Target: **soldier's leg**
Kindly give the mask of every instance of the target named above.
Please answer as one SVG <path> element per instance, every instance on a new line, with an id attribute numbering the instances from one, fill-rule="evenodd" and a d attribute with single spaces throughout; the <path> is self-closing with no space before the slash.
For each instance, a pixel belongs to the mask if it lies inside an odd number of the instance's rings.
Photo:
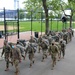
<path id="1" fill-rule="evenodd" d="M 61 57 L 62 51 L 60 51 L 60 59 Z"/>
<path id="2" fill-rule="evenodd" d="M 54 60 L 53 55 L 51 55 L 52 63 L 51 71 L 52 69 L 53 71 L 54 65 Z"/>
<path id="3" fill-rule="evenodd" d="M 15 73 L 17 73 L 19 72 L 19 60 L 15 60 L 14 63 L 16 72 L 15 70 Z"/>
<path id="4" fill-rule="evenodd" d="M 61 55 L 59 54 L 61 54 L 59 50 L 58 55 L 58 62 L 60 59 Z"/>
<path id="5" fill-rule="evenodd" d="M 66 38 L 66 44 L 68 44 L 68 40 Z"/>
<path id="6" fill-rule="evenodd" d="M 47 58 L 47 52 L 45 52 L 45 58 Z"/>
<path id="7" fill-rule="evenodd" d="M 33 55 L 29 54 L 30 65 L 30 69 L 32 66 L 32 56 Z"/>
<path id="8" fill-rule="evenodd" d="M 32 54 L 32 55 L 33 65 L 35 60 L 34 58 L 34 54 Z"/>
<path id="9" fill-rule="evenodd" d="M 5 59 L 6 63 L 6 67 L 5 71 L 8 71 L 9 69 L 9 59 L 7 58 Z"/>
<path id="10" fill-rule="evenodd" d="M 44 51 L 41 52 L 43 52 L 42 61 L 43 62 L 44 61 L 44 57 L 45 57 Z"/>
<path id="11" fill-rule="evenodd" d="M 23 54 L 22 56 L 25 61 L 25 56 Z"/>
<path id="12" fill-rule="evenodd" d="M 51 68 L 53 71 L 54 65 L 56 65 L 56 55 L 52 55 L 52 68 Z"/>
<path id="13" fill-rule="evenodd" d="M 65 49 L 62 50 L 63 55 L 63 59 L 65 55 Z"/>
<path id="14" fill-rule="evenodd" d="M 39 45 L 38 53 L 40 53 L 41 47 Z"/>
<path id="15" fill-rule="evenodd" d="M 56 65 L 56 54 L 54 57 L 54 65 Z"/>

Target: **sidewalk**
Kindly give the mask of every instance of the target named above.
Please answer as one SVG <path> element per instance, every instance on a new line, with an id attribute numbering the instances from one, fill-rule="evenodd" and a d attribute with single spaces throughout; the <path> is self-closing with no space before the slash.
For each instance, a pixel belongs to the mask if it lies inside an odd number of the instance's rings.
<path id="1" fill-rule="evenodd" d="M 31 31 L 26 31 L 28 32 L 21 32 L 20 34 L 20 38 L 18 39 L 22 39 L 29 40 L 31 35 Z M 8 42 L 11 42 L 16 43 L 18 38 L 17 39 L 17 35 L 10 35 L 12 36 L 8 36 L 7 40 L 8 38 Z M 5 38 L 0 38 L 0 48 L 4 47 L 3 46 L 3 43 Z M 34 36 L 34 32 L 32 32 L 33 37 Z M 39 31 L 39 36 L 41 34 Z"/>
<path id="2" fill-rule="evenodd" d="M 42 53 L 37 53 L 36 51 L 35 56 L 35 63 L 31 66 L 33 67 L 29 68 L 29 62 L 30 62 L 27 55 L 26 60 L 22 60 L 22 61 L 19 65 L 20 73 L 17 75 L 75 75 L 75 37 L 73 37 L 72 41 L 68 44 L 67 44 L 65 52 L 65 58 L 60 60 L 59 63 L 57 60 L 57 63 L 54 68 L 54 70 L 51 70 L 51 68 L 52 62 L 51 64 L 52 61 L 50 56 L 48 56 L 47 60 L 46 58 L 44 62 L 41 62 L 42 57 Z M 15 75 L 14 72 L 15 70 L 14 65 L 13 67 L 10 63 L 9 71 L 7 72 L 3 71 L 5 70 L 5 61 L 3 60 L 4 61 L 0 61 L 0 75 Z"/>
<path id="3" fill-rule="evenodd" d="M 31 35 L 31 32 L 29 30 L 28 32 L 24 32 L 20 33 L 20 39 L 22 39 L 29 40 Z M 8 36 L 8 42 L 11 42 L 16 43 L 17 41 L 17 35 L 11 35 L 13 36 Z M 1 58 L 2 49 L 4 40 L 6 38 L 0 38 L 0 60 L 4 59 L 2 58 L 4 57 Z M 34 32 L 32 32 L 32 33 L 34 37 Z"/>

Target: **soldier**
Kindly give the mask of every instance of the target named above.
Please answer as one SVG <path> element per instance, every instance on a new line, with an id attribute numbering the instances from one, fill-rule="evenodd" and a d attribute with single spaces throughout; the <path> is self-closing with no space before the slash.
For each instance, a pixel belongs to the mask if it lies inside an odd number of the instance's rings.
<path id="1" fill-rule="evenodd" d="M 62 40 L 60 41 L 61 49 L 60 56 L 62 52 L 62 54 L 64 59 L 65 54 L 65 50 L 66 44 L 65 45 L 64 40 Z"/>
<path id="2" fill-rule="evenodd" d="M 66 31 L 63 35 L 63 40 L 67 41 L 66 42 L 67 45 L 68 41 L 68 35 Z"/>
<path id="3" fill-rule="evenodd" d="M 10 54 L 11 50 L 10 52 L 11 49 L 7 42 L 7 40 L 4 40 L 4 44 L 3 49 L 1 56 L 2 57 L 4 53 L 6 63 L 6 67 L 5 71 L 8 71 L 9 69 L 9 62 Z"/>
<path id="4" fill-rule="evenodd" d="M 53 70 L 54 66 L 55 64 L 56 66 L 56 56 L 58 52 L 58 48 L 55 44 L 54 41 L 49 47 L 48 51 L 51 55 L 52 62 L 52 66 L 51 70 Z"/>
<path id="5" fill-rule="evenodd" d="M 55 42 L 59 42 L 60 37 L 59 36 L 58 32 L 55 32 L 55 35 L 53 37 L 55 41 Z"/>
<path id="6" fill-rule="evenodd" d="M 28 43 L 28 47 L 26 49 L 26 53 L 30 54 L 29 55 L 28 58 L 29 56 L 30 64 L 30 69 L 32 65 L 33 62 L 34 64 L 34 50 L 31 43 Z"/>
<path id="7" fill-rule="evenodd" d="M 58 57 L 58 62 L 60 60 L 61 54 L 60 56 L 61 50 L 61 46 L 59 42 L 55 42 L 55 44 L 58 48 L 58 55 L 57 53 Z"/>
<path id="8" fill-rule="evenodd" d="M 39 47 L 38 51 L 39 49 L 38 53 L 40 53 L 41 47 L 40 45 L 42 41 L 42 37 L 41 34 L 39 38 L 38 39 L 38 43 Z"/>
<path id="9" fill-rule="evenodd" d="M 16 48 L 16 45 L 12 45 L 12 57 L 14 65 L 16 70 L 15 73 L 17 74 L 19 71 L 19 67 L 18 69 L 19 63 L 20 61 L 21 63 L 21 55 L 20 50 L 17 46 Z"/>
<path id="10" fill-rule="evenodd" d="M 21 55 L 25 61 L 25 56 L 24 53 L 25 55 L 24 49 L 25 51 L 24 46 L 21 42 L 17 41 L 17 47 L 20 49 Z"/>
<path id="11" fill-rule="evenodd" d="M 36 41 L 32 35 L 29 41 L 31 43 L 35 43 Z"/>
<path id="12" fill-rule="evenodd" d="M 42 63 L 46 57 L 47 59 L 47 52 L 48 46 L 45 40 L 43 39 L 40 45 L 42 49 L 43 54 L 42 59 Z"/>

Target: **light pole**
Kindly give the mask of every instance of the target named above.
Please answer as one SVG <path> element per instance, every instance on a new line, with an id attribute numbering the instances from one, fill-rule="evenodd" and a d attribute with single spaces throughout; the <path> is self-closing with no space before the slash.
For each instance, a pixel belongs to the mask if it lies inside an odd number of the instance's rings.
<path id="1" fill-rule="evenodd" d="M 19 9 L 19 0 L 17 0 L 17 9 Z"/>
<path id="2" fill-rule="evenodd" d="M 33 11 L 31 9 L 31 37 L 32 35 L 32 20 L 33 22 L 32 13 Z"/>

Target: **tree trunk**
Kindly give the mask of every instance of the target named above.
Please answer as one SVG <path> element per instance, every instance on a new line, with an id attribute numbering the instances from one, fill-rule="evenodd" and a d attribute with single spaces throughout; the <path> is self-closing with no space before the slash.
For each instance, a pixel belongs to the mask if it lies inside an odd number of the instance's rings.
<path id="1" fill-rule="evenodd" d="M 71 9 L 70 21 L 70 28 L 72 28 L 72 23 L 73 11 Z"/>
<path id="2" fill-rule="evenodd" d="M 45 21 L 46 26 L 45 24 L 46 28 L 45 33 L 47 34 L 49 31 L 49 20 L 48 13 L 48 9 L 46 4 L 46 0 L 42 0 L 45 13 L 45 19 L 46 23 Z"/>
<path id="3" fill-rule="evenodd" d="M 72 14 L 70 17 L 70 28 L 72 28 Z"/>

